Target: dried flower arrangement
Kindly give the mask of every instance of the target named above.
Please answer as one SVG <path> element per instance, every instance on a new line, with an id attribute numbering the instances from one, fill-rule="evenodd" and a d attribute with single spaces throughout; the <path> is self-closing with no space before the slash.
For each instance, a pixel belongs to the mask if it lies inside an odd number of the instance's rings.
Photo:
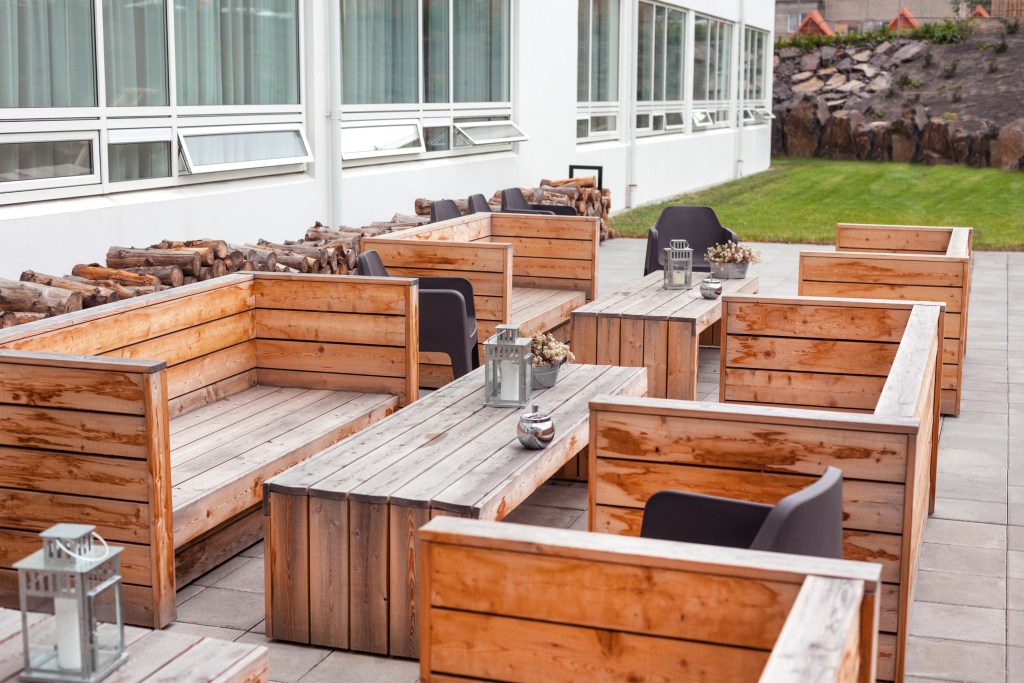
<path id="1" fill-rule="evenodd" d="M 708 248 L 705 254 L 705 259 L 710 263 L 756 263 L 760 262 L 761 256 L 761 252 L 750 247 L 730 241 L 720 244 L 716 244 Z"/>
<path id="2" fill-rule="evenodd" d="M 532 365 L 536 367 L 542 365 L 560 365 L 564 363 L 571 363 L 575 361 L 575 357 L 571 351 L 569 345 L 559 341 L 550 334 L 541 334 L 534 336 L 532 342 L 532 350 L 533 356 Z"/>

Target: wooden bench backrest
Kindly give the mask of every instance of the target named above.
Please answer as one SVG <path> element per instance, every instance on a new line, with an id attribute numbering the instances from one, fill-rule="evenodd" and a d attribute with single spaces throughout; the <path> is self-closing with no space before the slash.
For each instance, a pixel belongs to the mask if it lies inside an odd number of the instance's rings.
<path id="1" fill-rule="evenodd" d="M 830 464 L 844 471 L 844 558 L 881 562 L 883 579 L 879 677 L 891 681 L 903 667 L 906 626 L 934 468 L 937 347 L 940 336 L 940 306 L 930 303 L 907 305 L 900 302 L 842 302 L 839 309 L 825 308 L 819 299 L 793 304 L 792 309 L 778 308 L 778 301 L 736 296 L 726 298 L 726 330 L 740 320 L 748 332 L 755 326 L 766 339 L 776 335 L 783 344 L 771 353 L 750 354 L 751 358 L 791 355 L 797 364 L 801 356 L 788 345 L 802 329 L 848 325 L 867 339 L 871 328 L 892 330 L 875 336 L 900 335 L 896 353 L 863 354 L 865 366 L 874 361 L 889 365 L 871 412 L 809 409 L 768 402 L 760 405 L 739 402 L 720 404 L 664 402 L 653 399 L 599 399 L 591 402 L 590 518 L 591 530 L 638 535 L 643 507 L 651 494 L 666 488 L 771 503 L 808 485 Z M 867 327 L 849 315 L 856 303 L 871 303 Z M 907 313 L 906 323 L 875 313 L 892 303 L 891 311 Z M 789 368 L 769 377 L 764 386 L 784 384 Z M 827 382 L 821 390 L 823 406 L 829 403 Z M 832 315 L 845 307 L 847 318 Z M 803 366 L 813 376 L 813 364 Z M 845 375 L 837 381 L 841 393 Z"/>
<path id="2" fill-rule="evenodd" d="M 513 244 L 513 284 L 517 286 L 575 290 L 585 292 L 588 301 L 596 298 L 599 237 L 599 223 L 595 218 L 514 214 L 493 214 L 491 218 L 491 241 Z"/>
<path id="3" fill-rule="evenodd" d="M 599 534 L 441 517 L 421 528 L 421 680 L 540 680 L 549 681 L 658 679 L 663 680 L 699 679 L 710 681 L 873 681 L 878 611 L 879 569 L 876 565 L 608 536 Z"/>
<path id="4" fill-rule="evenodd" d="M 172 411 L 180 412 L 248 388 L 258 381 L 263 384 L 396 393 L 404 405 L 418 396 L 418 353 L 416 339 L 418 320 L 417 284 L 409 279 L 245 273 L 4 330 L 0 337 L 0 601 L 16 605 L 17 582 L 12 564 L 39 547 L 38 532 L 60 521 L 92 523 L 103 537 L 126 548 L 122 561 L 127 619 L 133 624 L 161 626 L 173 618 L 175 580 L 168 422 Z"/>
<path id="5" fill-rule="evenodd" d="M 935 301 L 946 303 L 946 318 L 944 324 L 942 383 L 942 414 L 958 415 L 962 388 L 962 363 L 966 345 L 973 247 L 973 232 L 972 228 L 840 224 L 836 230 L 836 252 L 800 252 L 798 294 L 809 296 Z"/>

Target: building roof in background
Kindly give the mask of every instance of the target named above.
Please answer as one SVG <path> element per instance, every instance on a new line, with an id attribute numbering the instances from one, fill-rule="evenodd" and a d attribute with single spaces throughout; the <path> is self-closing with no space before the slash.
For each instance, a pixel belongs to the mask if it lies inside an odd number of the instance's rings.
<path id="1" fill-rule="evenodd" d="M 800 24 L 794 35 L 821 35 L 830 36 L 834 33 L 822 16 L 816 9 L 807 14 Z"/>
<path id="2" fill-rule="evenodd" d="M 900 9 L 900 10 L 896 17 L 889 23 L 888 28 L 893 29 L 915 28 L 919 28 L 920 24 L 913 15 L 906 7 Z"/>

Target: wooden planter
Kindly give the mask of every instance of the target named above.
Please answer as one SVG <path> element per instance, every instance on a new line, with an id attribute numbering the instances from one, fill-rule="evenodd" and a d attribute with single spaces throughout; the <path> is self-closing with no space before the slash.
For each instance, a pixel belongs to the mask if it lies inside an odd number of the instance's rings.
<path id="1" fill-rule="evenodd" d="M 801 252 L 799 259 L 799 294 L 813 296 L 939 301 L 946 304 L 945 332 L 942 347 L 941 412 L 946 415 L 959 415 L 960 409 L 963 358 L 966 350 L 972 255 L 972 228 L 839 224 L 836 233 L 836 252 Z"/>
<path id="2" fill-rule="evenodd" d="M 942 317 L 940 304 L 806 298 L 778 299 L 733 296 L 724 298 L 721 404 L 622 398 L 591 402 L 590 495 L 590 530 L 631 535 L 639 534 L 643 506 L 652 493 L 668 488 L 771 503 L 810 484 L 831 464 L 844 471 L 844 558 L 880 562 L 882 570 L 878 679 L 902 681 L 908 618 L 924 525 L 928 513 L 937 422 L 938 354 Z"/>

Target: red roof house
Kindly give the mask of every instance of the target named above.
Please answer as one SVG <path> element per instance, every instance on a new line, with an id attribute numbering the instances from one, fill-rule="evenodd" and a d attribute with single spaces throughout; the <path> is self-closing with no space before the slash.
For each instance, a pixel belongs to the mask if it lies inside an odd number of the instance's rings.
<path id="1" fill-rule="evenodd" d="M 889 23 L 888 28 L 891 29 L 902 29 L 919 28 L 920 26 L 919 22 L 915 19 L 911 12 L 906 8 L 901 8 L 901 9 L 895 18 Z"/>
<path id="2" fill-rule="evenodd" d="M 830 36 L 834 33 L 817 10 L 810 12 L 801 22 L 798 28 L 794 33 L 792 37 L 799 35 L 819 35 Z"/>

